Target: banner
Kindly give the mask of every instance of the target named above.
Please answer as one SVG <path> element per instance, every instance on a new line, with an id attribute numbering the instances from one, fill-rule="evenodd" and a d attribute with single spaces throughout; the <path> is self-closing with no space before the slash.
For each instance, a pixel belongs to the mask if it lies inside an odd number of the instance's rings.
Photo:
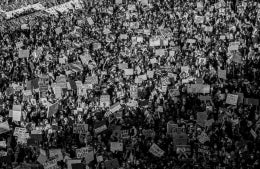
<path id="1" fill-rule="evenodd" d="M 61 13 L 64 13 L 70 11 L 68 10 L 78 9 L 82 9 L 82 4 L 81 6 L 80 0 L 71 0 L 71 1 L 64 3 L 63 4 L 52 7 L 45 10 L 47 12 L 54 15 L 58 15 L 57 11 Z"/>
<path id="2" fill-rule="evenodd" d="M 15 17 L 20 15 L 26 12 L 26 13 L 30 12 L 31 13 L 42 10 L 46 9 L 45 8 L 42 4 L 38 3 L 37 4 L 29 5 L 16 10 L 11 11 L 7 12 L 5 12 L 6 18 L 6 19 L 10 19 L 15 18 Z"/>

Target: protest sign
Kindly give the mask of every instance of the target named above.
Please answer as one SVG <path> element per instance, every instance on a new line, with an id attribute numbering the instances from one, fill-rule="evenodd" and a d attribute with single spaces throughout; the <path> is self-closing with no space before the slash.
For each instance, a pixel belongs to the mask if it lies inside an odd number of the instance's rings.
<path id="1" fill-rule="evenodd" d="M 88 131 L 88 124 L 73 124 L 73 133 L 78 134 L 86 134 Z"/>
<path id="2" fill-rule="evenodd" d="M 127 76 L 133 75 L 134 72 L 133 69 L 124 69 L 126 77 Z"/>
<path id="3" fill-rule="evenodd" d="M 21 137 L 24 136 L 27 131 L 27 129 L 26 128 L 16 127 L 15 128 L 15 132 L 14 130 L 13 136 Z"/>
<path id="4" fill-rule="evenodd" d="M 123 70 L 128 68 L 128 64 L 126 63 L 120 63 L 119 65 L 118 63 L 118 68 L 122 70 Z"/>
<path id="5" fill-rule="evenodd" d="M 88 76 L 90 77 L 86 77 L 85 83 L 88 84 L 98 84 L 98 77 L 96 76 Z"/>
<path id="6" fill-rule="evenodd" d="M 149 5 L 149 0 L 141 0 L 141 4 L 144 5 Z"/>
<path id="7" fill-rule="evenodd" d="M 56 103 L 55 103 L 49 106 L 48 109 L 47 117 L 51 117 L 55 114 L 57 113 L 59 104 L 58 102 Z"/>
<path id="8" fill-rule="evenodd" d="M 10 131 L 9 125 L 7 121 L 4 121 L 6 122 L 0 123 L 0 134 L 6 133 L 6 132 Z"/>
<path id="9" fill-rule="evenodd" d="M 118 4 L 122 4 L 122 0 L 115 0 L 115 3 Z"/>
<path id="10" fill-rule="evenodd" d="M 138 87 L 135 85 L 131 85 L 130 88 L 130 97 L 134 98 L 134 99 L 138 98 Z"/>
<path id="11" fill-rule="evenodd" d="M 190 145 L 176 145 L 176 152 L 178 155 L 178 159 L 181 160 L 188 159 L 191 153 L 191 149 Z"/>
<path id="12" fill-rule="evenodd" d="M 21 105 L 13 105 L 13 109 L 12 114 L 13 121 L 20 121 L 21 119 L 21 114 L 22 116 L 21 112 L 22 114 L 21 109 L 22 109 Z"/>
<path id="13" fill-rule="evenodd" d="M 145 130 L 142 130 L 142 134 L 147 138 L 154 138 L 155 136 L 155 131 L 151 129 L 146 129 L 148 130 L 143 129 Z"/>
<path id="14" fill-rule="evenodd" d="M 117 142 L 110 142 L 110 151 L 112 152 L 119 151 L 123 151 L 123 143 Z"/>
<path id="15" fill-rule="evenodd" d="M 246 105 L 250 105 L 259 106 L 259 99 L 248 98 L 244 98 L 244 104 Z"/>
<path id="16" fill-rule="evenodd" d="M 100 106 L 103 107 L 109 107 L 110 105 L 110 95 L 101 95 L 100 98 Z"/>
<path id="17" fill-rule="evenodd" d="M 59 27 L 55 29 L 56 34 L 58 35 L 62 33 L 62 29 L 63 28 Z"/>
<path id="18" fill-rule="evenodd" d="M 92 147 L 83 147 L 85 148 L 76 149 L 76 156 L 78 159 L 85 158 L 86 162 L 88 163 L 94 160 L 94 151 Z"/>
<path id="19" fill-rule="evenodd" d="M 67 88 L 67 81 L 66 76 L 62 75 L 63 76 L 59 76 L 56 78 L 56 82 L 57 86 L 61 87 L 62 88 Z"/>
<path id="20" fill-rule="evenodd" d="M 208 117 L 207 112 L 197 112 L 197 124 L 198 124 L 202 126 L 204 126 L 206 121 Z"/>
<path id="21" fill-rule="evenodd" d="M 121 138 L 124 139 L 128 139 L 130 137 L 129 132 L 129 130 L 121 130 L 120 135 Z"/>
<path id="22" fill-rule="evenodd" d="M 200 16 L 196 15 L 194 19 L 194 22 L 200 24 L 202 24 L 204 21 L 204 16 Z"/>
<path id="23" fill-rule="evenodd" d="M 29 50 L 24 50 L 20 49 L 19 52 L 19 58 L 28 58 L 30 53 L 29 54 Z"/>
<path id="24" fill-rule="evenodd" d="M 30 138 L 35 140 L 36 141 L 42 141 L 42 131 L 40 130 L 32 130 L 30 136 Z"/>
<path id="25" fill-rule="evenodd" d="M 157 145 L 154 143 L 152 143 L 154 144 L 150 147 L 149 152 L 153 154 L 154 156 L 161 157 L 164 155 L 164 151 Z"/>
<path id="26" fill-rule="evenodd" d="M 224 70 L 218 69 L 218 77 L 225 80 L 227 79 L 226 76 L 226 70 Z"/>
<path id="27" fill-rule="evenodd" d="M 236 106 L 237 104 L 238 99 L 238 95 L 232 94 L 228 94 L 226 99 L 226 103 L 232 105 Z"/>
<path id="28" fill-rule="evenodd" d="M 94 23 L 94 22 L 90 16 L 89 18 L 88 16 L 87 21 L 89 24 L 89 25 L 93 25 Z"/>
<path id="29" fill-rule="evenodd" d="M 208 141 L 210 140 L 208 136 L 205 132 L 202 132 L 198 137 L 199 142 L 202 144 L 203 144 Z"/>
<path id="30" fill-rule="evenodd" d="M 104 124 L 98 127 L 94 127 L 96 128 L 94 130 L 96 134 L 99 134 L 104 131 L 108 129 L 107 128 L 106 124 Z"/>
<path id="31" fill-rule="evenodd" d="M 4 148 L 5 150 L 6 146 L 6 141 L 0 141 L 0 148 Z"/>
<path id="32" fill-rule="evenodd" d="M 49 169 L 58 168 L 57 163 L 57 159 L 53 159 L 53 160 L 48 161 L 43 164 L 44 168 L 45 169 Z"/>
<path id="33" fill-rule="evenodd" d="M 161 44 L 161 39 L 157 37 L 152 37 L 154 38 L 150 38 L 149 42 L 149 46 L 152 47 L 160 46 Z"/>
<path id="34" fill-rule="evenodd" d="M 120 110 L 121 108 L 120 102 L 118 102 L 116 103 L 110 107 L 110 111 L 113 113 L 115 113 L 115 112 Z"/>

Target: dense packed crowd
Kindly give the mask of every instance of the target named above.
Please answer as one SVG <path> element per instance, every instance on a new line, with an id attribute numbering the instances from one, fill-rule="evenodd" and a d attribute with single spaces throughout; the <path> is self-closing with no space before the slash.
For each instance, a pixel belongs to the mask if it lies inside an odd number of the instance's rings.
<path id="1" fill-rule="evenodd" d="M 75 0 L 71 1 L 65 0 L 29 0 L 7 1 L 0 1 L 1 22 L 0 27 L 0 138 L 0 168 L 6 169 L 37 168 L 51 169 L 56 168 L 81 169 L 85 168 L 96 169 L 159 169 L 190 169 L 208 168 L 221 169 L 253 169 L 260 168 L 260 113 L 259 108 L 260 86 L 260 48 L 259 44 L 260 12 L 260 3 L 256 1 L 178 0 L 107 0 L 99 1 Z M 48 10 L 36 10 L 24 11 L 7 18 L 5 13 L 38 3 Z"/>

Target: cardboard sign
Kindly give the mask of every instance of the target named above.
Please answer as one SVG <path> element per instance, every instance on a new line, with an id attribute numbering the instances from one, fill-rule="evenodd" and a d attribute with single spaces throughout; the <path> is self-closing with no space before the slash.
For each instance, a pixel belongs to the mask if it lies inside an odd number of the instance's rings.
<path id="1" fill-rule="evenodd" d="M 232 105 L 236 106 L 237 104 L 238 99 L 238 95 L 232 94 L 228 94 L 226 99 L 226 103 Z"/>
<path id="2" fill-rule="evenodd" d="M 67 88 L 67 85 L 66 76 L 59 76 L 56 78 L 57 86 L 60 86 L 62 88 Z"/>
<path id="3" fill-rule="evenodd" d="M 96 76 L 88 76 L 90 77 L 86 77 L 85 83 L 88 84 L 94 84 L 92 85 L 97 84 L 98 84 L 98 77 Z"/>
<path id="4" fill-rule="evenodd" d="M 55 29 L 56 34 L 58 35 L 62 33 L 62 29 L 63 28 L 59 27 Z"/>
<path id="5" fill-rule="evenodd" d="M 154 156 L 161 157 L 164 155 L 164 151 L 157 145 L 154 143 L 152 143 L 154 144 L 150 147 L 149 152 L 153 154 Z"/>
<path id="6" fill-rule="evenodd" d="M 10 131 L 10 129 L 9 125 L 7 121 L 6 121 L 2 123 L 0 123 L 0 134 L 6 133 L 6 132 Z"/>
<path id="7" fill-rule="evenodd" d="M 20 121 L 21 119 L 21 114 L 22 116 L 21 112 L 22 114 L 21 109 L 21 105 L 13 105 L 13 109 L 12 114 L 13 121 Z"/>
<path id="8" fill-rule="evenodd" d="M 73 124 L 73 133 L 78 134 L 83 134 L 88 132 L 88 124 Z"/>
<path id="9" fill-rule="evenodd" d="M 125 73 L 126 76 L 130 76 L 134 74 L 134 70 L 132 69 L 124 69 Z"/>
<path id="10" fill-rule="evenodd" d="M 116 103 L 110 107 L 110 111 L 113 113 L 115 113 L 115 112 L 120 110 L 121 108 L 120 102 L 118 102 Z"/>
<path id="11" fill-rule="evenodd" d="M 92 156 L 93 151 L 93 148 L 91 147 L 84 147 L 86 148 L 76 149 L 76 157 L 79 159 L 87 157 L 90 152 Z M 94 161 L 94 158 L 93 159 Z"/>
<path id="12" fill-rule="evenodd" d="M 120 63 L 119 65 L 118 63 L 118 68 L 122 70 L 123 70 L 128 68 L 128 64 L 126 63 Z"/>
<path id="13" fill-rule="evenodd" d="M 48 107 L 48 111 L 47 116 L 48 118 L 53 116 L 53 115 L 57 113 L 59 104 L 58 105 L 58 101 L 57 103 L 53 104 Z"/>
<path id="14" fill-rule="evenodd" d="M 13 136 L 21 137 L 24 136 L 27 131 L 27 129 L 26 128 L 16 127 L 15 128 L 15 132 L 14 130 Z"/>
<path id="15" fill-rule="evenodd" d="M 225 80 L 227 79 L 226 76 L 226 70 L 224 70 L 218 69 L 218 77 Z"/>
<path id="16" fill-rule="evenodd" d="M 19 53 L 19 58 L 29 58 L 29 54 L 30 54 L 29 50 L 21 50 L 20 48 Z"/>
<path id="17" fill-rule="evenodd" d="M 205 94 L 210 93 L 210 85 L 196 84 L 191 84 L 187 86 L 187 92 L 190 93 L 198 93 Z"/>
<path id="18" fill-rule="evenodd" d="M 122 4 L 122 0 L 115 0 L 115 3 L 118 4 Z"/>
<path id="19" fill-rule="evenodd" d="M 202 24 L 204 21 L 204 16 L 197 16 L 199 15 L 195 16 L 194 21 L 195 23 Z"/>
<path id="20" fill-rule="evenodd" d="M 161 39 L 157 37 L 153 37 L 155 38 L 150 38 L 149 42 L 149 46 L 152 47 L 160 46 L 161 44 Z"/>
<path id="21" fill-rule="evenodd" d="M 112 152 L 119 151 L 123 151 L 123 143 L 117 142 L 110 142 L 110 151 Z"/>
<path id="22" fill-rule="evenodd" d="M 89 24 L 89 25 L 93 25 L 94 23 L 94 22 L 90 16 L 89 18 L 88 16 L 87 21 Z"/>
<path id="23" fill-rule="evenodd" d="M 155 50 L 155 55 L 157 56 L 161 56 L 165 55 L 165 50 L 163 49 L 159 49 Z"/>
<path id="24" fill-rule="evenodd" d="M 100 106 L 103 107 L 109 107 L 110 105 L 110 95 L 101 95 L 100 98 Z"/>

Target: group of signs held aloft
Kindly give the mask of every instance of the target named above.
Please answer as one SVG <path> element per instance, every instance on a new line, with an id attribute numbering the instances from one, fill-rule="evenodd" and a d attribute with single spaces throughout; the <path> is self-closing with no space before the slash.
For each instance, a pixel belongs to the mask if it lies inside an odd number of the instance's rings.
<path id="1" fill-rule="evenodd" d="M 71 91 L 76 92 L 78 97 L 87 98 L 95 103 L 94 110 L 104 110 L 103 119 L 99 121 L 95 119 L 93 127 L 85 122 L 80 115 L 84 115 L 91 107 L 80 103 L 75 107 L 71 109 L 72 114 L 77 115 L 79 123 L 75 120 L 71 123 L 66 121 L 66 125 L 71 127 L 73 135 L 79 135 L 84 137 L 93 132 L 93 135 L 98 137 L 111 128 L 110 122 L 114 120 L 113 117 L 117 119 L 123 119 L 123 113 L 120 111 L 126 107 L 130 109 L 139 107 L 143 109 L 152 107 L 155 105 L 149 106 L 149 99 L 140 100 L 144 97 L 145 88 L 143 84 L 154 80 L 155 78 L 159 82 L 156 87 L 157 90 L 152 91 L 152 96 L 168 94 L 170 99 L 177 103 L 182 99 L 183 94 L 198 96 L 199 100 L 212 103 L 213 98 L 212 93 L 214 84 L 207 84 L 199 73 L 193 71 L 193 67 L 189 64 L 175 65 L 177 66 L 163 64 L 162 59 L 167 58 L 178 59 L 178 53 L 182 50 L 180 46 L 176 46 L 174 42 L 174 31 L 168 28 L 160 27 L 156 30 L 155 36 L 150 29 L 139 29 L 141 25 L 138 20 L 124 23 L 124 27 L 129 27 L 130 31 L 138 31 L 138 35 L 135 35 L 130 38 L 130 34 L 124 33 L 120 34 L 119 39 L 125 41 L 129 40 L 134 45 L 142 45 L 153 49 L 152 56 L 146 60 L 156 69 L 143 70 L 142 65 L 131 66 L 127 63 L 123 62 L 114 65 L 121 71 L 124 78 L 128 80 L 134 77 L 128 87 L 130 99 L 125 102 L 122 100 L 127 96 L 126 91 L 121 90 L 112 95 L 105 92 L 101 93 L 100 90 L 95 89 L 101 86 L 104 75 L 114 75 L 113 71 L 102 72 L 102 76 L 95 72 L 94 68 L 98 66 L 95 62 L 94 56 L 87 52 L 79 56 L 78 62 L 69 63 L 66 57 L 59 58 L 58 62 L 62 65 L 66 65 L 71 72 L 67 71 L 54 77 L 50 72 L 27 81 L 25 85 L 17 84 L 13 83 L 5 92 L 8 97 L 20 91 L 22 92 L 23 101 L 28 102 L 37 108 L 40 102 L 47 110 L 46 115 L 47 119 L 53 119 L 62 109 L 64 98 L 66 91 Z M 77 147 L 75 150 L 76 157 L 71 160 L 68 154 L 64 154 L 62 149 L 49 149 L 48 153 L 42 148 L 37 160 L 45 169 L 58 168 L 58 162 L 65 159 L 69 169 L 81 169 L 85 167 L 82 163 L 82 158 L 88 164 L 95 160 L 104 163 L 106 169 L 119 168 L 119 162 L 118 158 L 106 159 L 102 155 L 98 155 L 93 146 L 89 144 L 83 147 Z M 24 104 L 14 103 L 9 113 L 8 117 L 14 122 L 21 122 L 20 126 L 14 128 L 13 136 L 17 137 L 17 143 L 25 145 L 38 145 L 43 139 L 43 130 L 53 133 L 63 127 L 56 123 L 48 124 L 41 126 L 32 126 L 32 129 L 27 129 L 27 126 L 23 125 L 26 117 Z M 166 120 L 165 125 L 167 128 L 167 135 L 171 137 L 174 143 L 175 149 L 179 160 L 189 159 L 191 154 L 191 145 L 189 145 L 189 137 L 187 127 L 180 127 L 176 122 Z M 208 155 L 210 154 L 209 146 L 203 145 L 210 140 L 210 133 L 205 131 L 216 121 L 207 114 L 215 110 L 213 104 L 207 104 L 205 111 L 196 111 L 196 127 L 189 127 L 204 129 L 196 137 L 199 143 L 198 149 L 200 153 Z M 112 153 L 119 152 L 125 152 L 126 146 L 126 140 L 132 141 L 137 134 L 137 128 L 127 129 L 120 128 L 112 130 L 114 136 L 118 140 L 108 141 L 109 149 Z M 9 19 L 24 12 L 33 8 L 37 11 L 43 10 L 48 13 L 55 15 L 66 12 L 70 9 L 76 9 L 81 8 L 81 4 L 76 0 L 46 9 L 42 5 L 38 4 L 23 8 L 7 14 Z M 241 104 L 248 105 L 259 106 L 259 100 L 256 98 L 245 98 L 243 93 L 223 93 L 219 94 L 220 99 L 224 104 L 235 108 Z M 232 62 L 240 64 L 244 62 L 240 50 L 244 44 L 228 35 L 216 35 L 221 40 L 229 39 L 229 45 L 227 51 L 229 58 Z M 37 58 L 42 55 L 43 50 L 39 48 L 32 51 L 28 49 L 21 49 L 22 44 L 17 43 L 18 49 L 18 55 L 20 59 L 29 59 L 32 55 Z M 156 157 L 163 158 L 167 151 L 157 141 L 149 144 L 148 152 Z M 195 15 L 194 20 L 195 24 L 202 25 L 203 31 L 209 33 L 214 31 L 215 27 L 203 25 L 209 20 L 207 16 Z M 201 51 L 196 51 L 195 58 L 197 67 L 205 68 L 210 61 Z M 83 72 L 83 66 L 87 65 L 90 69 L 90 73 L 86 77 L 84 83 L 80 80 L 76 80 L 70 76 L 74 72 Z M 102 40 L 108 44 L 113 44 L 117 39 L 111 28 L 105 28 L 102 33 L 107 36 Z M 225 68 L 218 68 L 213 74 L 220 80 L 226 82 L 231 71 Z M 147 138 L 155 138 L 156 134 L 155 129 L 142 129 L 140 134 Z M 198 37 L 186 37 L 183 41 L 193 47 L 202 40 Z M 127 5 L 126 19 L 129 20 L 131 15 L 135 15 L 136 7 L 135 3 Z M 6 133 L 11 130 L 7 121 L 0 123 L 0 134 Z M 156 112 L 159 117 L 165 114 L 166 106 L 160 104 L 155 106 Z M 96 28 L 96 21 L 94 15 L 86 17 L 86 22 L 90 27 Z M 94 53 L 103 50 L 104 44 L 96 41 L 92 43 Z M 223 14 L 223 8 L 227 4 L 217 3 L 212 7 L 220 10 Z M 123 52 L 124 56 L 131 57 L 136 57 L 130 49 Z M 64 33 L 62 27 L 58 26 L 54 32 L 59 35 Z M 203 10 L 205 5 L 201 2 L 197 4 L 197 10 Z M 100 94 L 97 99 L 92 97 L 90 90 Z M 145 110 L 147 118 L 152 119 L 154 114 Z M 124 83 L 120 77 L 112 79 L 120 84 Z M 6 141 L 0 141 L 0 147 L 7 148 Z M 257 135 L 253 128 L 249 131 L 255 139 Z M 113 7 L 111 6 L 105 12 L 113 14 Z M 49 93 L 54 93 L 54 100 L 49 99 Z M 116 5 L 123 4 L 122 0 L 115 0 Z M 150 3 L 146 0 L 140 1 L 144 6 Z M 39 99 L 35 98 L 35 93 L 39 93 Z M 90 112 L 96 116 L 98 116 L 99 112 Z M 210 37 L 204 41 L 209 42 Z M 132 129 L 135 131 L 132 136 Z M 184 86 L 181 90 L 179 86 Z"/>

